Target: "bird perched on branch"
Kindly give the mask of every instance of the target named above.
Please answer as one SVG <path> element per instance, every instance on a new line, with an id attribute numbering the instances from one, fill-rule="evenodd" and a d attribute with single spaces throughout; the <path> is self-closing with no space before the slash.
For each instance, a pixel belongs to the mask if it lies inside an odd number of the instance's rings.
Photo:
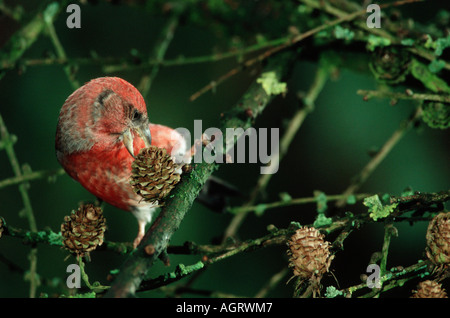
<path id="1" fill-rule="evenodd" d="M 72 93 L 67 99 L 61 109 L 57 126 L 55 144 L 57 159 L 67 173 L 97 198 L 118 208 L 133 213 L 138 222 L 138 234 L 133 243 L 135 248 L 142 239 L 145 233 L 145 227 L 151 220 L 157 204 L 145 202 L 134 192 L 130 183 L 130 178 L 134 159 L 142 148 L 152 145 L 160 148 L 164 148 L 176 163 L 190 163 L 193 149 L 188 149 L 186 141 L 183 136 L 173 129 L 166 126 L 149 123 L 145 102 L 142 96 L 136 88 L 125 80 L 115 77 L 103 77 L 92 80 Z"/>

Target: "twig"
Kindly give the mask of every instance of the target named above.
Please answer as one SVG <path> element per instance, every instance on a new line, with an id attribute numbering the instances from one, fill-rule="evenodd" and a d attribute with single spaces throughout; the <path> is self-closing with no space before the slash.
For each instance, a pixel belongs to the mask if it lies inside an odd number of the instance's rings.
<path id="1" fill-rule="evenodd" d="M 173 10 L 171 16 L 161 32 L 156 44 L 150 60 L 162 61 L 170 44 L 171 43 L 176 29 L 178 25 L 180 16 L 184 9 L 184 5 L 178 6 Z M 145 73 L 142 77 L 140 82 L 138 88 L 145 100 L 153 82 L 160 69 L 160 63 L 156 63 L 151 69 L 150 72 Z"/>
<path id="2" fill-rule="evenodd" d="M 62 169 L 54 170 L 44 170 L 32 172 L 28 173 L 24 175 L 8 178 L 0 181 L 0 189 L 5 187 L 14 185 L 26 182 L 44 178 L 55 178 L 64 174 L 65 174 L 64 170 L 61 168 Z"/>
<path id="3" fill-rule="evenodd" d="M 24 244 L 28 244 L 34 246 L 38 244 L 46 244 L 52 246 L 63 247 L 62 239 L 61 233 L 56 233 L 51 230 L 35 231 L 29 231 L 11 226 L 7 224 L 3 226 L 4 230 L 3 235 L 7 235 L 13 237 L 22 239 Z M 120 242 L 104 241 L 102 245 L 97 248 L 96 251 L 100 251 L 105 250 L 115 252 L 121 254 L 126 254 L 131 252 L 133 248 L 131 242 Z"/>
<path id="4" fill-rule="evenodd" d="M 13 170 L 14 174 L 19 178 L 24 175 L 17 159 L 13 146 L 13 142 L 1 115 L 0 116 L 0 133 L 3 144 Z M 24 211 L 30 227 L 31 232 L 37 232 L 37 226 L 30 199 L 28 194 L 27 187 L 27 183 L 19 183 L 19 191 L 21 195 L 24 206 Z M 29 257 L 30 261 L 30 297 L 33 298 L 35 297 L 38 284 L 38 280 L 36 271 L 37 265 L 37 250 L 34 246 L 30 251 Z"/>
<path id="5" fill-rule="evenodd" d="M 372 90 L 358 90 L 356 94 L 364 96 L 364 99 L 367 100 L 371 98 L 387 98 L 397 100 L 401 99 L 404 100 L 412 100 L 423 101 L 425 100 L 446 103 L 450 103 L 450 95 L 427 94 L 419 93 L 405 93 L 384 91 Z"/>
<path id="6" fill-rule="evenodd" d="M 328 66 L 320 64 L 313 81 L 311 86 L 303 100 L 304 107 L 298 109 L 289 122 L 287 128 L 280 141 L 280 145 L 279 152 L 272 157 L 273 162 L 279 162 L 287 152 L 291 143 L 306 117 L 314 108 L 314 104 L 316 99 L 323 88 L 328 78 L 329 74 Z M 268 184 L 273 174 L 269 173 L 267 174 L 262 174 L 259 178 L 256 185 L 252 191 L 248 200 L 239 210 L 240 213 L 236 214 L 231 221 L 224 233 L 224 239 L 234 236 L 237 232 L 239 227 L 245 219 L 249 208 L 253 206 L 257 200 L 260 193 L 264 191 Z"/>
<path id="7" fill-rule="evenodd" d="M 62 289 L 67 288 L 66 282 L 58 277 L 49 278 L 47 277 L 42 277 L 40 274 L 39 279 L 39 285 L 54 287 L 52 288 L 58 287 Z M 27 271 L 5 257 L 4 255 L 0 253 L 0 262 L 6 265 L 11 273 L 16 273 L 21 276 L 23 277 L 27 275 Z"/>
<path id="8" fill-rule="evenodd" d="M 18 265 L 11 261 L 7 258 L 1 253 L 0 254 L 0 262 L 4 263 L 8 268 L 11 272 L 15 272 L 19 274 L 23 275 L 25 274 L 25 270 Z"/>
<path id="9" fill-rule="evenodd" d="M 264 210 L 267 210 L 276 208 L 289 206 L 306 204 L 313 203 L 317 203 L 317 196 L 313 197 L 309 197 L 295 198 L 288 200 L 283 200 L 267 203 L 262 203 Z M 228 212 L 235 214 L 250 212 L 256 211 L 261 205 L 253 205 L 251 206 L 246 206 L 232 207 L 228 208 Z M 335 195 L 326 195 L 327 201 L 335 201 L 349 198 L 343 194 L 337 194 Z M 355 200 L 358 201 L 363 199 L 372 195 L 373 194 L 362 193 L 360 194 L 355 194 Z"/>
<path id="10" fill-rule="evenodd" d="M 3 0 L 0 0 L 0 11 L 4 14 L 15 20 L 20 22 L 24 14 L 24 10 L 23 9 L 20 5 L 15 6 L 14 8 L 10 8 L 4 4 Z"/>
<path id="11" fill-rule="evenodd" d="M 144 280 L 139 287 L 138 292 L 140 292 L 155 289 L 172 283 L 180 280 L 203 268 L 205 266 L 203 262 L 200 261 L 192 265 L 186 266 L 182 264 L 178 265 L 174 272 L 168 273 L 160 276 L 154 279 L 148 280 Z"/>
<path id="12" fill-rule="evenodd" d="M 167 249 L 169 253 L 180 254 L 203 255 L 204 263 L 209 265 L 241 253 L 265 247 L 285 244 L 286 240 L 295 232 L 296 228 L 274 229 L 268 234 L 262 237 L 242 242 L 226 242 L 219 245 L 198 245 L 192 242 L 187 242 L 182 246 L 171 246 Z M 367 212 L 362 214 L 354 215 L 350 214 L 347 216 L 333 219 L 333 223 L 319 227 L 320 231 L 328 235 L 337 231 L 342 231 L 333 243 L 333 247 L 339 248 L 339 241 L 343 241 L 353 229 L 357 229 L 367 223 L 374 222 Z M 395 222 L 411 221 L 411 218 L 402 218 L 401 215 L 412 210 L 417 210 L 427 208 L 431 208 L 432 205 L 439 204 L 450 200 L 450 191 L 443 191 L 438 193 L 425 193 L 421 194 L 421 204 L 403 204 L 399 204 L 398 211 L 395 216 Z M 401 202 L 407 200 L 408 197 L 391 197 L 392 202 Z M 434 215 L 428 215 L 430 216 L 413 219 L 416 221 L 429 221 Z M 387 241 L 385 241 L 385 251 L 388 249 Z M 391 236 L 396 232 L 388 232 Z"/>
<path id="13" fill-rule="evenodd" d="M 341 17 L 346 16 L 347 12 L 337 8 L 324 1 L 306 0 L 298 0 L 309 6 L 316 9 L 322 10 L 336 17 Z M 401 39 L 397 38 L 391 34 L 384 28 L 368 28 L 366 23 L 362 21 L 356 21 L 355 24 L 357 27 L 366 32 L 385 38 L 389 40 L 394 44 L 401 44 Z M 436 60 L 436 56 L 431 52 L 427 50 L 422 47 L 408 47 L 407 50 L 417 55 L 430 61 Z M 385 4 L 381 4 L 380 7 L 382 9 L 390 7 L 400 6 L 413 3 L 426 1 L 424 0 L 403 0 Z M 450 71 L 450 63 L 444 61 L 444 68 Z M 402 28 L 398 28 L 390 31 L 397 31 Z"/>
<path id="14" fill-rule="evenodd" d="M 347 188 L 343 193 L 343 198 L 336 203 L 336 207 L 341 207 L 345 205 L 348 196 L 352 195 L 356 191 L 357 191 L 389 153 L 414 125 L 414 124 L 420 117 L 422 113 L 421 107 L 418 107 L 415 111 L 413 115 L 406 122 L 402 122 L 400 126 L 391 136 L 385 143 L 382 147 L 370 161 L 366 165 L 353 180 L 354 180 Z"/>
<path id="15" fill-rule="evenodd" d="M 346 22 L 352 21 L 358 17 L 367 13 L 365 7 L 364 9 L 349 13 L 342 14 L 336 19 L 309 30 L 301 34 L 295 36 L 289 40 L 277 46 L 271 48 L 254 58 L 248 60 L 243 63 L 205 86 L 193 94 L 190 98 L 191 102 L 195 100 L 199 97 L 239 72 L 252 66 L 266 59 L 272 55 L 283 50 L 293 46 L 306 39 L 333 26 Z M 425 1 L 423 0 L 405 0 L 383 5 L 380 7 L 398 6 L 414 2 Z M 378 32 L 380 29 L 369 29 L 373 32 Z M 317 7 L 320 2 L 315 2 Z"/>
<path id="16" fill-rule="evenodd" d="M 429 202 L 440 203 L 447 201 L 450 197 L 450 190 L 443 191 L 436 193 L 425 193 L 417 192 L 411 195 L 400 197 L 390 197 L 390 204 L 396 203 L 400 203 L 404 210 L 404 205 L 408 205 L 412 208 L 421 204 L 421 203 L 425 203 L 425 204 Z"/>
<path id="17" fill-rule="evenodd" d="M 203 297 L 214 298 L 245 298 L 245 296 L 227 293 L 215 290 L 209 290 L 197 289 L 189 287 L 182 286 L 178 286 L 172 287 L 164 286 L 159 289 L 167 295 L 165 296 L 172 297 L 179 297 L 181 295 L 186 293 L 196 295 Z"/>
<path id="18" fill-rule="evenodd" d="M 56 18 L 58 12 L 52 9 L 54 3 L 50 3 L 44 11 L 39 13 L 12 36 L 2 49 L 0 53 L 0 68 L 3 69 L 11 68 L 15 66 L 17 62 L 38 38 L 45 26 L 44 16 L 46 16 L 48 20 L 53 22 Z M 0 79 L 4 76 L 5 72 L 0 72 Z"/>
<path id="19" fill-rule="evenodd" d="M 337 250 L 343 250 L 344 248 L 344 242 L 346 238 L 350 235 L 353 230 L 359 226 L 359 224 L 355 225 L 350 225 L 345 227 L 333 242 L 332 247 Z"/>
<path id="20" fill-rule="evenodd" d="M 98 282 L 91 283 L 89 282 L 89 278 L 85 270 L 85 264 L 83 260 L 83 258 L 78 256 L 78 264 L 80 268 L 81 276 L 84 282 L 89 289 L 97 293 L 100 293 L 104 291 L 109 289 L 111 287 L 102 285 Z"/>
<path id="21" fill-rule="evenodd" d="M 63 47 L 58 37 L 55 29 L 53 23 L 53 21 L 51 20 L 44 19 L 46 24 L 47 29 L 52 42 L 55 48 L 58 57 L 62 59 L 67 59 L 67 56 Z M 63 68 L 69 81 L 71 85 L 74 90 L 79 89 L 80 85 L 79 81 L 75 78 L 75 69 L 73 65 L 65 65 Z"/>
<path id="22" fill-rule="evenodd" d="M 365 13 L 365 9 L 357 12 L 354 12 L 345 16 L 334 20 L 328 23 L 321 25 L 303 33 L 295 36 L 282 44 L 275 47 L 271 48 L 254 58 L 250 59 L 246 61 L 241 65 L 231 70 L 214 81 L 204 87 L 190 97 L 190 100 L 193 101 L 205 93 L 232 76 L 238 73 L 242 70 L 250 67 L 266 59 L 274 54 L 292 46 L 328 28 L 336 25 L 341 23 L 345 21 L 350 21 L 361 15 Z"/>
<path id="23" fill-rule="evenodd" d="M 281 271 L 278 272 L 270 278 L 270 280 L 258 291 L 254 297 L 257 298 L 263 298 L 282 280 L 289 272 L 289 271 L 288 267 L 284 267 Z"/>
<path id="24" fill-rule="evenodd" d="M 193 244 L 189 247 L 178 248 L 176 247 L 169 249 L 169 251 L 178 250 L 178 252 L 192 254 L 202 254 L 207 251 L 207 252 L 211 257 L 204 255 L 201 261 L 189 266 L 179 265 L 174 272 L 162 275 L 154 279 L 142 281 L 138 291 L 143 291 L 158 288 L 173 283 L 194 273 L 204 269 L 208 266 L 232 256 L 248 251 L 268 246 L 284 244 L 286 238 L 294 232 L 292 229 L 282 229 L 262 237 L 239 244 L 235 244 L 216 246 L 194 246 Z M 277 283 L 284 277 L 286 273 L 284 270 L 279 273 L 272 278 L 268 285 L 264 286 L 262 290 L 258 293 L 259 297 L 264 297 L 264 294 L 269 291 L 271 287 Z"/>
<path id="25" fill-rule="evenodd" d="M 296 228 L 288 228 L 284 229 L 276 229 L 271 231 L 271 233 L 259 238 L 254 239 L 243 242 L 225 242 L 220 245 L 197 245 L 189 241 L 182 246 L 169 246 L 168 253 L 180 254 L 203 255 L 205 259 L 205 264 L 212 264 L 243 252 L 265 247 L 284 244 L 289 237 L 295 232 Z M 350 214 L 343 217 L 335 217 L 331 224 L 319 227 L 320 231 L 328 235 L 337 231 L 342 231 L 332 246 L 339 249 L 339 241 L 343 241 L 353 229 L 357 229 L 367 223 L 374 222 L 368 212 L 356 215 Z M 425 208 L 431 208 L 432 205 L 439 204 L 450 200 L 450 190 L 437 193 L 425 193 L 421 194 L 421 204 L 416 204 L 417 201 L 410 201 L 414 204 L 399 204 L 398 209 L 395 215 L 395 222 L 407 221 L 411 221 L 411 218 L 402 218 L 401 215 L 410 211 L 421 210 Z M 430 215 L 426 217 L 421 217 L 413 220 L 420 221 L 429 221 L 434 215 Z M 408 197 L 391 197 L 392 202 L 401 201 Z M 390 235 L 396 234 L 393 231 Z"/>
<path id="26" fill-rule="evenodd" d="M 118 61 L 114 58 L 110 58 L 111 62 L 104 64 L 118 63 L 115 65 L 106 65 L 103 69 L 104 73 L 109 73 L 121 71 L 127 71 L 139 69 L 144 69 L 152 67 L 157 64 L 166 67 L 180 66 L 203 63 L 215 62 L 234 57 L 238 57 L 268 48 L 282 44 L 289 40 L 289 36 L 280 38 L 249 46 L 243 49 L 235 50 L 223 53 L 219 53 L 194 57 L 180 57 L 175 59 L 158 61 L 159 60 L 154 59 L 135 64 L 131 64 L 124 61 Z M 34 60 L 32 64 L 41 63 L 49 63 L 52 61 L 44 61 Z M 89 63 L 84 58 L 83 63 Z M 100 59 L 97 63 L 103 63 Z M 62 61 L 54 61 L 61 63 Z"/>
<path id="27" fill-rule="evenodd" d="M 327 13 L 335 16 L 336 17 L 343 17 L 350 13 L 333 6 L 326 2 L 319 2 L 312 0 L 298 0 L 313 8 L 325 11 Z M 361 29 L 365 31 L 388 39 L 392 41 L 396 41 L 396 38 L 386 31 L 381 28 L 368 28 L 366 23 L 362 21 L 356 21 L 355 24 Z M 380 7 L 382 9 L 395 6 L 400 6 L 417 2 L 422 2 L 426 0 L 401 0 L 391 3 L 381 4 Z M 366 8 L 361 9 L 367 14 Z M 356 7 L 356 5 L 353 6 Z"/>
<path id="28" fill-rule="evenodd" d="M 383 275 L 386 273 L 387 265 L 387 261 L 389 250 L 389 248 L 392 236 L 397 235 L 397 229 L 393 226 L 392 222 L 390 222 L 385 225 L 385 232 L 383 244 L 381 253 L 380 268 L 380 274 Z"/>
<path id="29" fill-rule="evenodd" d="M 209 55 L 205 55 L 190 57 L 180 57 L 172 59 L 161 59 L 151 58 L 145 61 L 141 61 L 136 62 L 134 58 L 113 57 L 109 56 L 100 57 L 96 56 L 88 57 L 63 57 L 29 58 L 17 60 L 21 65 L 27 67 L 40 66 L 63 65 L 67 64 L 74 65 L 94 65 L 103 66 L 102 71 L 106 73 L 114 73 L 122 71 L 144 70 L 152 68 L 157 65 L 164 67 L 172 67 L 196 64 L 215 62 L 231 58 L 237 58 L 241 56 L 279 45 L 288 41 L 290 37 L 282 37 L 262 43 L 251 45 L 245 48 L 222 53 L 217 53 Z M 2 70 L 12 69 L 15 65 L 9 64 L 1 65 Z"/>
<path id="30" fill-rule="evenodd" d="M 426 271 L 431 264 L 429 260 L 424 261 L 420 261 L 415 264 L 405 268 L 399 272 L 388 272 L 380 276 L 380 282 L 383 282 L 382 288 L 380 290 L 372 291 L 364 295 L 358 297 L 362 298 L 368 298 L 373 297 L 381 293 L 391 289 L 398 286 L 402 286 L 405 282 L 411 279 L 424 275 L 430 275 L 430 273 Z M 351 295 L 357 291 L 368 287 L 366 283 L 362 283 L 357 285 L 356 285 L 340 290 L 344 295 Z"/>

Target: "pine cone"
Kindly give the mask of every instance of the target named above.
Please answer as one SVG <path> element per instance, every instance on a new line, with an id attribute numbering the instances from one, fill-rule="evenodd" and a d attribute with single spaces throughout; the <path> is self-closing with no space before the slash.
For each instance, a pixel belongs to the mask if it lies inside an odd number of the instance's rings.
<path id="1" fill-rule="evenodd" d="M 330 243 L 324 240 L 324 235 L 314 228 L 303 227 L 298 229 L 288 242 L 289 267 L 293 268 L 294 276 L 298 276 L 301 281 L 308 280 L 306 279 L 313 280 L 319 283 L 321 278 L 329 269 L 332 260 L 334 256 L 330 254 L 329 247 Z"/>
<path id="2" fill-rule="evenodd" d="M 71 216 L 65 216 L 64 221 L 65 221 L 61 226 L 61 233 L 63 237 L 63 244 L 66 249 L 75 254 L 82 257 L 87 253 L 94 250 L 103 243 L 104 233 L 106 229 L 106 221 L 103 215 L 102 209 L 91 204 L 84 204 L 79 207 L 77 211 L 72 211 Z"/>
<path id="3" fill-rule="evenodd" d="M 175 172 L 181 167 L 175 163 L 164 148 L 159 148 L 155 146 L 150 146 L 152 147 L 142 149 L 132 165 L 132 174 L 130 182 L 135 192 L 139 195 L 146 201 L 159 204 L 171 191 L 180 180 L 180 174 Z"/>
<path id="4" fill-rule="evenodd" d="M 436 282 L 431 280 L 427 280 L 427 281 L 420 282 L 417 287 L 417 290 L 414 290 L 412 295 L 411 298 L 448 298 L 445 289 L 442 289 L 442 285 Z"/>
<path id="5" fill-rule="evenodd" d="M 450 212 L 441 212 L 432 219 L 429 223 L 426 236 L 427 244 L 426 254 L 433 264 L 439 266 L 443 269 L 447 268 L 450 263 Z"/>
<path id="6" fill-rule="evenodd" d="M 430 127 L 440 129 L 446 129 L 450 127 L 450 104 L 431 101 L 424 101 L 422 104 L 423 113 L 422 116 L 423 121 Z"/>

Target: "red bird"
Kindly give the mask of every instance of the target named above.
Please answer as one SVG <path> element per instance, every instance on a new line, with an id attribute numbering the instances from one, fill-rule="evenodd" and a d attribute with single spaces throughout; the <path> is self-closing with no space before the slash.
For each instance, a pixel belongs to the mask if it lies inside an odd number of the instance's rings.
<path id="1" fill-rule="evenodd" d="M 103 77 L 92 80 L 78 89 L 68 97 L 61 109 L 57 126 L 55 144 L 57 159 L 67 173 L 91 193 L 100 199 L 120 209 L 132 212 L 137 219 L 139 228 L 137 236 L 134 242 L 134 248 L 138 245 L 145 233 L 145 226 L 152 220 L 152 215 L 156 210 L 156 203 L 152 204 L 142 201 L 140 197 L 135 194 L 130 184 L 131 166 L 135 156 L 139 153 L 140 149 L 153 145 L 167 150 L 176 162 L 190 162 L 191 154 L 182 135 L 166 126 L 149 123 L 145 102 L 142 96 L 136 88 L 125 80 L 115 77 Z"/>

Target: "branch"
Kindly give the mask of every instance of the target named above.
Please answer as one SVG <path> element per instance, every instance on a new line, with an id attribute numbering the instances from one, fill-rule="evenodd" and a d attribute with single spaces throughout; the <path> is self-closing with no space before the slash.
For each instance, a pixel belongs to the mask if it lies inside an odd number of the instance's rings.
<path id="1" fill-rule="evenodd" d="M 187 242 L 184 246 L 178 247 L 168 247 L 168 253 L 184 254 L 203 255 L 202 260 L 193 265 L 177 267 L 176 272 L 169 273 L 150 280 L 143 281 L 139 289 L 141 291 L 153 289 L 170 284 L 207 267 L 211 265 L 238 254 L 266 247 L 285 244 L 286 240 L 295 232 L 294 226 L 292 228 L 276 230 L 262 237 L 250 240 L 240 243 L 227 243 L 220 245 L 197 245 L 191 242 Z"/>
<path id="2" fill-rule="evenodd" d="M 240 242 L 228 241 L 219 245 L 198 245 L 192 242 L 187 242 L 182 246 L 169 246 L 167 250 L 170 254 L 201 255 L 202 260 L 193 265 L 187 266 L 182 265 L 173 272 L 162 275 L 154 279 L 143 281 L 139 291 L 149 290 L 161 287 L 170 284 L 188 276 L 199 270 L 203 270 L 208 266 L 239 254 L 264 248 L 271 246 L 281 246 L 286 244 L 286 243 L 298 228 L 300 224 L 292 223 L 288 228 L 284 229 L 269 228 L 270 233 L 259 238 L 248 240 L 244 242 Z M 397 212 L 391 222 L 412 221 L 411 217 L 403 219 L 399 216 L 412 210 L 420 210 L 426 207 L 430 207 L 450 200 L 450 191 L 443 191 L 438 193 L 425 193 L 419 194 L 412 199 L 411 196 L 401 197 L 391 197 L 391 201 L 396 202 L 411 203 L 411 205 L 407 204 L 400 204 Z M 336 249 L 342 248 L 339 243 L 343 241 L 353 229 L 359 228 L 365 224 L 374 222 L 368 213 L 357 215 L 350 214 L 340 218 L 334 218 L 333 223 L 319 228 L 324 233 L 327 235 L 338 231 L 342 231 L 332 246 Z M 381 258 L 383 271 L 380 275 L 385 275 L 385 281 L 393 279 L 386 270 L 386 263 L 389 244 L 391 236 L 395 234 L 393 226 L 389 225 L 386 229 Z M 282 271 L 275 275 L 272 279 L 258 294 L 263 293 L 285 275 L 286 271 Z M 366 287 L 366 283 L 347 288 L 342 292 L 349 293 Z M 434 216 L 430 215 L 426 218 L 421 217 L 416 220 L 428 221 Z M 384 288 L 394 288 L 385 286 Z"/>
<path id="3" fill-rule="evenodd" d="M 335 7 L 324 1 L 306 0 L 298 0 L 313 8 L 321 10 L 336 17 L 343 17 L 349 13 L 336 7 Z M 383 28 L 368 28 L 366 23 L 362 21 L 355 21 L 355 25 L 360 29 L 371 34 L 385 38 L 395 44 L 401 44 L 401 38 L 393 36 L 393 35 Z M 412 48 L 408 48 L 409 51 L 416 55 L 431 61 L 435 60 L 436 56 L 431 52 L 421 47 L 414 47 Z M 402 0 L 394 2 L 380 5 L 382 9 L 389 7 L 401 6 L 417 2 L 422 2 L 425 0 Z M 389 21 L 388 27 L 392 25 L 389 31 L 395 33 L 402 33 L 398 31 L 404 31 L 404 26 L 399 26 L 391 21 Z M 340 3 L 346 3 L 348 8 L 356 6 L 354 5 L 356 4 L 345 1 L 345 0 Z M 450 71 L 450 63 L 444 61 L 444 68 Z M 387 19 L 385 16 L 383 19 Z"/>
<path id="4" fill-rule="evenodd" d="M 165 67 L 190 65 L 204 63 L 215 62 L 234 57 L 239 59 L 244 55 L 256 52 L 269 47 L 277 46 L 288 41 L 290 37 L 282 37 L 262 43 L 255 44 L 242 49 L 233 50 L 223 53 L 190 57 L 186 57 L 182 56 L 175 59 L 159 61 L 155 59 L 151 59 L 140 63 L 131 63 L 131 61 L 125 60 L 118 60 L 115 58 L 105 58 L 107 59 L 104 64 L 111 64 L 104 66 L 103 71 L 106 73 L 112 73 L 120 71 L 127 71 L 139 69 L 146 69 L 158 64 Z M 35 65 L 37 64 L 60 63 L 64 61 L 50 60 L 30 60 L 29 63 Z M 83 63 L 89 63 L 89 60 L 80 58 Z M 103 63 L 103 60 L 98 59 L 95 63 Z"/>
<path id="5" fill-rule="evenodd" d="M 22 6 L 18 5 L 17 4 L 14 8 L 10 8 L 4 4 L 3 0 L 0 0 L 0 11 L 4 14 L 12 19 L 17 21 L 20 22 L 23 17 L 24 13 L 24 10 Z"/>
<path id="6" fill-rule="evenodd" d="M 241 71 L 261 62 L 274 54 L 298 44 L 302 41 L 315 35 L 327 29 L 345 22 L 349 22 L 354 20 L 363 15 L 367 14 L 366 8 L 348 13 L 333 8 L 333 13 L 337 18 L 329 22 L 320 25 L 305 32 L 292 37 L 287 41 L 277 46 L 271 48 L 254 58 L 249 59 L 240 65 L 221 76 L 217 79 L 211 82 L 190 96 L 190 100 L 193 101 L 195 100 L 205 93 L 215 88 L 215 87 L 231 77 L 237 74 Z M 402 0 L 392 3 L 381 5 L 382 8 L 394 6 L 399 6 L 416 2 L 420 2 L 425 0 Z M 369 32 L 376 33 L 382 33 L 382 35 L 388 38 L 392 38 L 392 36 L 380 29 L 371 29 L 367 28 L 366 24 L 363 24 L 365 31 L 369 30 Z M 307 3 L 313 7 L 320 9 L 324 1 L 300 0 Z"/>
<path id="7" fill-rule="evenodd" d="M 405 93 L 384 91 L 370 90 L 357 90 L 357 94 L 364 96 L 364 100 L 368 100 L 371 98 L 387 98 L 395 100 L 401 99 L 404 100 L 412 100 L 423 101 L 425 100 L 446 103 L 450 103 L 450 95 L 427 94 L 421 93 L 414 93 L 409 90 L 408 89 Z"/>
<path id="8" fill-rule="evenodd" d="M 158 39 L 153 51 L 151 59 L 158 61 L 162 61 L 173 38 L 176 29 L 179 23 L 180 16 L 184 10 L 185 6 L 181 4 L 179 6 L 175 6 L 171 16 L 161 32 Z M 160 66 L 159 62 L 152 67 L 150 71 L 144 74 L 141 79 L 138 89 L 141 93 L 144 98 L 145 99 L 155 78 L 159 71 Z"/>
<path id="9" fill-rule="evenodd" d="M 34 246 L 38 244 L 46 244 L 50 246 L 63 247 L 63 238 L 60 233 L 57 233 L 51 230 L 35 231 L 33 232 L 11 226 L 5 223 L 3 226 L 4 231 L 1 235 L 7 235 L 13 237 L 22 239 L 23 244 L 26 244 Z M 128 242 L 120 242 L 104 241 L 102 245 L 95 250 L 98 251 L 105 250 L 115 252 L 121 254 L 126 254 L 131 252 L 133 248 L 132 243 Z"/>
<path id="10" fill-rule="evenodd" d="M 27 173 L 26 168 L 21 168 L 15 153 L 13 145 L 14 143 L 13 139 L 9 133 L 1 115 L 0 116 L 0 131 L 1 141 L 6 152 L 14 173 L 17 178 L 21 178 Z M 21 183 L 19 186 L 19 191 L 21 195 L 24 206 L 24 212 L 32 232 L 37 232 L 37 226 L 30 199 L 28 192 L 28 188 L 26 183 Z M 38 283 L 38 279 L 36 271 L 37 267 L 37 250 L 34 246 L 30 252 L 29 256 L 30 262 L 30 297 L 34 299 Z"/>
<path id="11" fill-rule="evenodd" d="M 415 111 L 413 115 L 406 121 L 401 123 L 399 128 L 395 131 L 382 147 L 376 154 L 366 165 L 353 179 L 354 180 L 347 188 L 343 193 L 343 199 L 339 200 L 336 204 L 336 206 L 341 207 L 345 205 L 348 196 L 352 195 L 356 191 L 357 191 L 389 153 L 394 147 L 406 134 L 414 125 L 414 124 L 420 117 L 422 113 L 420 105 Z"/>
<path id="12" fill-rule="evenodd" d="M 381 275 L 380 280 L 383 284 L 381 289 L 375 290 L 368 293 L 358 297 L 363 298 L 370 298 L 395 287 L 402 286 L 407 281 L 419 277 L 430 275 L 427 269 L 432 263 L 428 260 L 424 261 L 419 261 L 417 263 L 405 268 L 401 271 L 397 272 L 389 271 L 386 273 Z M 346 288 L 339 291 L 342 295 L 351 297 L 354 292 L 367 288 L 367 283 L 363 283 Z"/>
<path id="13" fill-rule="evenodd" d="M 248 206 L 244 206 L 234 207 L 228 208 L 228 212 L 235 214 L 251 212 L 254 212 L 261 208 L 265 210 L 295 205 L 300 205 L 312 203 L 316 203 L 318 199 L 316 195 L 313 197 L 307 197 L 295 198 L 288 200 L 283 200 L 267 203 L 263 203 L 256 205 Z M 335 201 L 344 199 L 348 199 L 348 196 L 343 194 L 339 194 L 335 195 L 326 195 L 327 201 Z M 363 199 L 372 195 L 367 193 L 362 193 L 354 195 L 356 202 Z"/>
<path id="14" fill-rule="evenodd" d="M 148 271 L 156 259 L 164 253 L 171 237 L 178 228 L 185 215 L 188 211 L 208 178 L 220 166 L 216 163 L 209 164 L 204 162 L 194 165 L 190 174 L 183 176 L 181 181 L 173 191 L 157 218 L 146 234 L 138 248 L 125 262 L 111 288 L 105 296 L 110 297 L 124 297 L 133 296 Z M 248 129 L 251 125 L 252 121 L 246 110 L 250 109 L 254 115 L 260 113 L 273 98 L 266 93 L 261 85 L 254 82 L 243 96 L 240 102 L 227 114 L 223 116 L 222 131 L 226 128 L 239 128 Z M 279 81 L 289 68 L 292 56 L 286 53 L 275 58 L 268 64 L 266 71 L 274 71 Z"/>
<path id="15" fill-rule="evenodd" d="M 66 53 L 58 37 L 55 29 L 53 24 L 53 20 L 48 18 L 44 16 L 44 19 L 48 33 L 55 49 L 58 57 L 62 59 L 67 59 Z M 74 65 L 67 64 L 63 68 L 65 73 L 71 85 L 74 90 L 79 89 L 80 85 L 79 81 L 75 77 L 75 73 L 76 69 Z M 54 6 L 57 7 L 57 5 Z"/>
<path id="16" fill-rule="evenodd" d="M 254 297 L 257 298 L 264 298 L 270 291 L 271 290 L 287 275 L 289 271 L 289 267 L 283 267 L 280 271 L 273 275 L 269 281 L 258 291 Z"/>
<path id="17" fill-rule="evenodd" d="M 288 123 L 286 131 L 280 141 L 280 147 L 279 152 L 273 162 L 279 162 L 287 152 L 291 143 L 304 121 L 307 115 L 312 112 L 315 106 L 315 101 L 322 90 L 329 76 L 330 66 L 326 61 L 321 60 L 310 88 L 302 100 L 303 104 L 303 107 L 299 108 Z M 243 205 L 239 211 L 240 213 L 236 214 L 225 231 L 224 235 L 224 239 L 234 236 L 243 222 L 246 216 L 249 211 L 248 208 L 255 204 L 259 196 L 266 188 L 273 174 L 268 173 L 260 176 L 255 187 L 250 195 L 250 199 Z"/>
<path id="18" fill-rule="evenodd" d="M 361 15 L 367 12 L 364 10 L 360 10 L 336 19 L 328 23 L 326 23 L 295 36 L 287 41 L 277 46 L 271 48 L 259 55 L 254 58 L 250 59 L 246 61 L 242 64 L 223 75 L 216 80 L 205 86 L 201 89 L 192 95 L 191 94 L 190 100 L 193 101 L 208 91 L 214 88 L 219 84 L 228 79 L 232 76 L 238 73 L 242 70 L 250 67 L 256 64 L 261 62 L 274 54 L 293 46 L 306 39 L 322 31 L 331 27 L 339 24 L 346 21 L 350 21 Z"/>
<path id="19" fill-rule="evenodd" d="M 75 65 L 87 65 L 102 66 L 102 71 L 106 73 L 116 73 L 122 71 L 144 70 L 151 69 L 158 65 L 165 67 L 171 67 L 205 63 L 216 62 L 231 58 L 241 59 L 242 56 L 285 43 L 292 37 L 283 37 L 252 45 L 242 49 L 237 49 L 222 53 L 218 53 L 207 55 L 188 57 L 181 56 L 173 59 L 166 59 L 150 58 L 145 61 L 140 61 L 133 57 L 114 57 L 108 56 L 100 57 L 95 54 L 90 57 L 63 57 L 29 58 L 19 59 L 18 62 L 25 67 L 41 66 L 62 65 L 68 64 Z M 11 69 L 15 65 L 8 64 L 0 66 L 3 69 Z"/>
<path id="20" fill-rule="evenodd" d="M 65 174 L 64 170 L 61 168 L 62 169 L 54 170 L 44 170 L 32 172 L 28 173 L 24 175 L 8 178 L 0 181 L 0 189 L 5 187 L 23 183 L 25 182 L 32 181 L 38 179 L 48 178 L 51 179 Z"/>
<path id="21" fill-rule="evenodd" d="M 396 228 L 394 227 L 392 222 L 388 222 L 385 226 L 385 231 L 383 244 L 381 254 L 380 267 L 380 271 L 381 275 L 385 275 L 387 268 L 387 261 L 389 250 L 389 248 L 392 236 L 397 236 L 398 232 Z"/>
<path id="22" fill-rule="evenodd" d="M 58 7 L 58 3 L 50 3 L 43 12 L 40 12 L 11 37 L 2 49 L 0 53 L 0 69 L 2 70 L 14 67 L 17 62 L 38 38 L 41 33 L 44 29 L 46 24 L 45 20 L 52 22 L 56 19 L 59 10 L 55 10 L 55 6 Z M 4 76 L 6 72 L 0 72 L 0 79 Z"/>

